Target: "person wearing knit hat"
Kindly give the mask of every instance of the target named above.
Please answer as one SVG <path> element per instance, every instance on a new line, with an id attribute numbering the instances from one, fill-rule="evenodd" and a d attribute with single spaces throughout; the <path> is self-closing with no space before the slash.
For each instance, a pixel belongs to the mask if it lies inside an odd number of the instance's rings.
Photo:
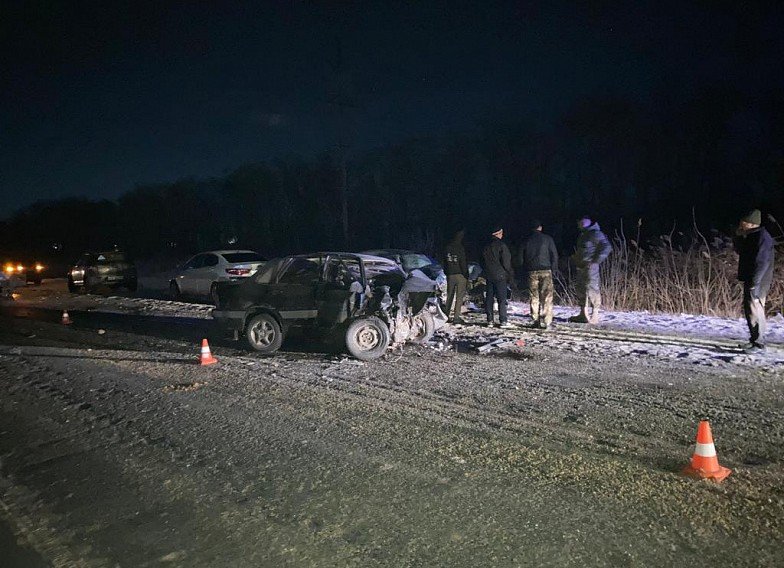
<path id="1" fill-rule="evenodd" d="M 492 236 L 491 241 L 484 247 L 482 255 L 483 261 L 482 265 L 486 283 L 485 308 L 489 327 L 494 325 L 494 304 L 497 299 L 500 327 L 504 328 L 511 327 L 507 320 L 507 292 L 509 284 L 514 282 L 514 274 L 511 264 L 511 252 L 503 240 L 503 228 L 498 225 L 493 225 L 490 232 Z"/>
<path id="2" fill-rule="evenodd" d="M 739 253 L 738 270 L 738 280 L 743 283 L 743 310 L 750 334 L 750 343 L 746 348 L 746 352 L 757 352 L 764 349 L 764 337 L 766 329 L 765 308 L 766 297 L 772 282 L 774 259 L 774 241 L 766 229 L 761 226 L 761 211 L 756 209 L 751 211 L 741 218 L 734 241 L 735 249 Z"/>
<path id="3" fill-rule="evenodd" d="M 518 263 L 528 275 L 528 285 L 530 301 L 530 314 L 535 328 L 546 329 L 552 324 L 553 316 L 553 295 L 554 291 L 553 278 L 553 273 L 558 267 L 558 254 L 553 238 L 543 232 L 542 222 L 535 219 L 532 223 L 532 230 L 528 237 L 521 245 L 518 254 Z"/>

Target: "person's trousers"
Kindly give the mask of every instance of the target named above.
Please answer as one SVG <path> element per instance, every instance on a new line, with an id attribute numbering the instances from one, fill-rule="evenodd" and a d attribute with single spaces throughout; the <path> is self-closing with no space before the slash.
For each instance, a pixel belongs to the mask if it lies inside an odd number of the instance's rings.
<path id="1" fill-rule="evenodd" d="M 446 314 L 449 319 L 453 318 L 457 319 L 461 318 L 461 311 L 467 287 L 467 278 L 460 274 L 447 275 L 447 287 Z"/>
<path id="2" fill-rule="evenodd" d="M 600 265 L 596 263 L 592 263 L 585 266 L 581 266 L 577 270 L 576 288 L 578 304 L 585 314 L 591 306 L 595 311 L 601 307 L 600 280 Z"/>
<path id="3" fill-rule="evenodd" d="M 761 343 L 764 337 L 766 330 L 765 305 L 765 297 L 759 298 L 753 298 L 751 291 L 752 286 L 748 283 L 744 283 L 743 298 L 743 311 L 749 330 L 751 343 Z"/>
<path id="4" fill-rule="evenodd" d="M 529 271 L 530 309 L 531 316 L 534 321 L 550 325 L 553 319 L 553 299 L 554 289 L 552 271 L 550 270 Z"/>
<path id="5" fill-rule="evenodd" d="M 507 284 L 505 280 L 486 280 L 486 286 L 485 307 L 488 322 L 492 322 L 494 317 L 494 302 L 496 299 L 498 303 L 499 319 L 500 324 L 507 322 Z"/>

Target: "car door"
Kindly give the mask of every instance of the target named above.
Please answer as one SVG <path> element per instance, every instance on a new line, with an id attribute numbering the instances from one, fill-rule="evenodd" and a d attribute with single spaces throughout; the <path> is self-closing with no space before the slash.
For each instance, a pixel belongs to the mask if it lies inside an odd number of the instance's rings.
<path id="1" fill-rule="evenodd" d="M 330 255 L 325 259 L 324 276 L 318 287 L 316 302 L 318 313 L 318 326 L 323 327 L 333 327 L 347 320 L 350 315 L 352 307 L 352 299 L 356 300 L 356 292 L 357 286 L 361 286 L 361 267 L 358 258 L 342 255 Z"/>
<path id="2" fill-rule="evenodd" d="M 275 307 L 285 322 L 294 325 L 309 325 L 314 323 L 318 314 L 316 303 L 316 291 L 320 281 L 322 264 L 320 256 L 311 257 L 293 257 L 280 274 L 275 284 L 270 286 L 269 303 Z"/>
<path id="3" fill-rule="evenodd" d="M 201 256 L 204 257 L 201 265 L 196 272 L 196 278 L 197 294 L 200 296 L 209 296 L 211 285 L 217 279 L 216 272 L 216 268 L 220 262 L 217 254 L 207 253 Z"/>
<path id="4" fill-rule="evenodd" d="M 71 270 L 71 276 L 72 282 L 76 285 L 83 285 L 85 280 L 86 273 L 90 265 L 93 255 L 85 252 L 77 261 L 75 265 Z"/>
<path id="5" fill-rule="evenodd" d="M 204 255 L 200 254 L 193 257 L 184 265 L 182 270 L 178 276 L 178 284 L 180 292 L 184 295 L 193 295 L 197 294 L 198 269 L 202 266 L 204 259 Z"/>

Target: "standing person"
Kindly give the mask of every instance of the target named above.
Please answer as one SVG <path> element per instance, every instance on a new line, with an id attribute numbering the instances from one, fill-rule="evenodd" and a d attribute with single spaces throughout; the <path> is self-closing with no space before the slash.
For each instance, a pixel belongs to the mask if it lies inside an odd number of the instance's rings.
<path id="1" fill-rule="evenodd" d="M 537 220 L 532 223 L 532 232 L 522 245 L 519 252 L 519 263 L 528 274 L 528 279 L 530 295 L 530 312 L 534 323 L 534 327 L 546 329 L 551 325 L 553 318 L 553 272 L 558 266 L 558 254 L 553 238 L 543 232 L 542 223 Z"/>
<path id="2" fill-rule="evenodd" d="M 576 267 L 576 284 L 578 299 L 581 310 L 579 314 L 568 319 L 572 322 L 598 324 L 601 304 L 600 284 L 600 264 L 611 254 L 611 245 L 597 223 L 593 222 L 588 215 L 579 218 L 577 222 L 580 232 L 573 257 Z M 589 316 L 589 308 L 593 308 Z"/>
<path id="3" fill-rule="evenodd" d="M 463 244 L 464 230 L 458 230 L 446 247 L 444 258 L 444 268 L 447 279 L 447 291 L 446 310 L 449 321 L 454 324 L 465 324 L 460 315 L 468 283 L 468 272 L 465 249 Z"/>
<path id="4" fill-rule="evenodd" d="M 511 265 L 511 253 L 506 244 L 502 241 L 504 232 L 502 227 L 496 227 L 492 232 L 492 239 L 485 247 L 483 251 L 483 266 L 486 282 L 485 306 L 488 326 L 494 325 L 494 300 L 498 301 L 498 306 L 500 327 L 505 328 L 513 327 L 507 322 L 507 294 L 508 284 L 514 281 L 514 275 Z"/>
<path id="5" fill-rule="evenodd" d="M 735 248 L 739 255 L 738 280 L 743 282 L 743 310 L 750 334 L 750 345 L 746 348 L 747 352 L 756 352 L 765 349 L 763 341 L 766 329 L 765 308 L 766 297 L 772 282 L 774 258 L 774 242 L 767 230 L 761 226 L 761 211 L 753 210 L 741 219 L 734 242 Z"/>

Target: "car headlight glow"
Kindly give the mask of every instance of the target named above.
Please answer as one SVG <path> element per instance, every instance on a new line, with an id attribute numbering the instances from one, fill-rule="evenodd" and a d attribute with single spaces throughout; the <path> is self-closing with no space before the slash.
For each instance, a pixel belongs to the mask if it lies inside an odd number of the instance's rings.
<path id="1" fill-rule="evenodd" d="M 38 272 L 42 271 L 44 268 L 44 266 L 39 263 L 38 262 L 35 266 L 35 270 Z"/>
<path id="2" fill-rule="evenodd" d="M 24 270 L 24 266 L 20 264 L 19 264 L 16 266 L 16 270 L 19 272 L 23 272 Z"/>
<path id="3" fill-rule="evenodd" d="M 11 264 L 6 264 L 4 267 L 4 271 L 9 273 L 13 273 L 15 270 L 14 266 Z"/>

